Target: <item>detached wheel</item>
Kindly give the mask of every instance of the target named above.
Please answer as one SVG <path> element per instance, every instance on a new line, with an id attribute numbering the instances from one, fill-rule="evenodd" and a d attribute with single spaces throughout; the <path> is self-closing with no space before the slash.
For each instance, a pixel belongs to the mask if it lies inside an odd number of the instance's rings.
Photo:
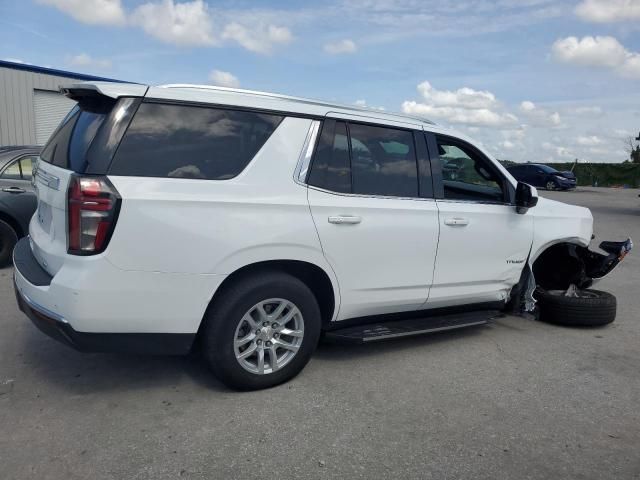
<path id="1" fill-rule="evenodd" d="M 283 273 L 273 272 L 259 274 L 239 281 L 222 292 L 206 314 L 202 341 L 204 355 L 213 373 L 229 387 L 240 390 L 253 390 L 267 388 L 280 384 L 296 376 L 308 362 L 318 343 L 321 326 L 321 315 L 315 296 L 305 284 L 296 278 Z"/>
<path id="2" fill-rule="evenodd" d="M 14 247 L 18 240 L 18 236 L 14 229 L 7 223 L 1 220 L 0 221 L 0 267 L 4 267 L 10 263 L 12 254 Z"/>
<path id="3" fill-rule="evenodd" d="M 571 292 L 571 296 L 567 296 L 565 290 L 546 290 L 538 288 L 535 295 L 540 308 L 540 320 L 560 325 L 573 326 L 602 326 L 615 321 L 617 301 L 615 296 L 607 292 L 589 289 L 575 289 Z"/>

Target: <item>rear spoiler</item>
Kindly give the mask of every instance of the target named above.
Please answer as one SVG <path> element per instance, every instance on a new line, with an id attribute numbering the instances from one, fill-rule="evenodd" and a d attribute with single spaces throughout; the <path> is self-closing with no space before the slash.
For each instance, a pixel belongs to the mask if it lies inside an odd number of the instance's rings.
<path id="1" fill-rule="evenodd" d="M 147 85 L 128 83 L 106 82 L 83 82 L 61 86 L 59 91 L 71 99 L 76 100 L 81 97 L 100 95 L 116 99 L 120 97 L 143 97 L 146 93 L 149 87 Z"/>

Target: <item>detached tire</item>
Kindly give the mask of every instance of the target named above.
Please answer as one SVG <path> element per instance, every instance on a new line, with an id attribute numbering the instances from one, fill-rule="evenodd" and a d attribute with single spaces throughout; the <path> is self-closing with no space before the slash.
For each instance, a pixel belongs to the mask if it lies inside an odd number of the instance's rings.
<path id="1" fill-rule="evenodd" d="M 568 326 L 586 326 L 591 327 L 607 325 L 615 320 L 617 303 L 615 296 L 607 292 L 589 289 L 578 290 L 578 297 L 566 296 L 560 291 L 548 291 L 538 288 L 535 294 L 540 310 L 540 320 L 550 323 Z"/>
<path id="2" fill-rule="evenodd" d="M 0 267 L 4 267 L 10 263 L 12 254 L 14 247 L 18 240 L 18 236 L 14 229 L 7 223 L 1 220 L 0 221 Z"/>
<path id="3" fill-rule="evenodd" d="M 302 281 L 286 273 L 264 271 L 239 279 L 225 288 L 215 300 L 206 313 L 201 338 L 204 356 L 216 377 L 229 387 L 239 390 L 254 390 L 268 388 L 286 382 L 298 374 L 308 362 L 318 343 L 321 327 L 321 314 L 314 294 Z"/>

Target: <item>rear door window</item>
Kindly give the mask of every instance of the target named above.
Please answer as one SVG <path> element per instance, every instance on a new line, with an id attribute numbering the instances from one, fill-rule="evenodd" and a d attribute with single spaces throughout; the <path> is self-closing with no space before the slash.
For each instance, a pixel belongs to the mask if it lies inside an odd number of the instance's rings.
<path id="1" fill-rule="evenodd" d="M 264 113 L 195 106 L 177 105 L 143 102 L 134 117 L 117 151 L 109 171 L 113 175 L 221 180 L 233 178 L 244 169 L 266 142 L 282 120 L 284 116 Z"/>
<path id="2" fill-rule="evenodd" d="M 377 196 L 419 197 L 417 158 L 413 132 L 389 127 L 376 126 L 326 119 L 324 123 L 308 179 L 308 184 L 335 192 Z M 430 171 L 425 174 L 425 195 L 431 196 Z"/>
<path id="3" fill-rule="evenodd" d="M 341 193 L 351 193 L 351 179 L 348 138 L 346 123 L 333 120 L 328 120 L 324 122 L 314 158 L 313 165 L 309 175 L 308 184 L 328 190 Z"/>
<path id="4" fill-rule="evenodd" d="M 349 124 L 349 129 L 352 148 L 352 192 L 357 194 L 406 197 L 418 197 L 418 186 L 417 163 L 413 135 L 411 131 L 382 127 L 358 124 Z"/>

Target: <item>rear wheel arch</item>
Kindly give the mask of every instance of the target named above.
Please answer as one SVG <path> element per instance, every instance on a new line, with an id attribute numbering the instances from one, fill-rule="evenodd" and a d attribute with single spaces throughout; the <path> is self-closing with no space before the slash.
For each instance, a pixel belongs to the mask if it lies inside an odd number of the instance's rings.
<path id="1" fill-rule="evenodd" d="M 227 276 L 220 286 L 215 291 L 207 307 L 207 311 L 215 305 L 216 300 L 220 298 L 227 288 L 244 279 L 258 274 L 272 272 L 280 272 L 285 273 L 302 281 L 312 292 L 316 298 L 321 313 L 323 326 L 331 322 L 335 315 L 339 301 L 337 286 L 327 272 L 322 268 L 313 263 L 296 260 L 269 260 L 249 264 L 239 268 Z M 203 319 L 207 316 L 205 311 Z"/>

